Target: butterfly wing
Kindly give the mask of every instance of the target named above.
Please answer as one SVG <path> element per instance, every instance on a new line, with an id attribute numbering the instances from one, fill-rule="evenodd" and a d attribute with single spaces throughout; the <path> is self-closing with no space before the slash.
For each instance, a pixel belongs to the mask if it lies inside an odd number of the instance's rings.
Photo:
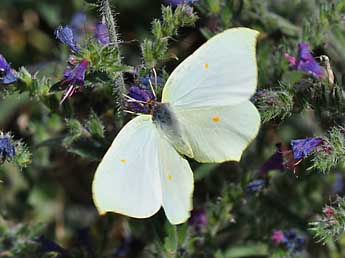
<path id="1" fill-rule="evenodd" d="M 99 213 L 114 212 L 137 218 L 142 218 L 149 217 L 156 213 L 162 205 L 170 222 L 174 224 L 182 223 L 188 219 L 189 213 L 192 208 L 193 174 L 187 161 L 181 157 L 165 138 L 158 131 L 152 121 L 151 116 L 147 115 L 143 115 L 135 118 L 128 123 L 119 133 L 99 165 L 96 172 L 93 183 L 93 198 Z"/>
<path id="2" fill-rule="evenodd" d="M 131 217 L 142 218 L 151 216 L 157 212 L 161 206 L 162 202 L 162 197 L 158 157 L 160 138 L 153 125 L 150 116 L 138 116 L 129 122 L 119 133 L 103 158 L 96 171 L 93 183 L 93 196 L 94 202 L 98 210 L 101 214 L 110 211 L 126 215 Z"/>
<path id="3" fill-rule="evenodd" d="M 194 184 L 193 181 L 193 174 L 188 162 L 188 161 L 181 157 L 168 141 L 163 137 L 161 137 L 159 158 L 161 169 L 160 168 L 162 191 L 162 205 L 169 221 L 173 224 L 179 224 L 184 222 L 189 218 L 192 207 L 192 197 Z"/>
<path id="4" fill-rule="evenodd" d="M 188 109 L 176 107 L 174 110 L 182 128 L 183 137 L 193 150 L 193 158 L 200 162 L 222 162 L 232 160 L 239 161 L 243 151 L 247 146 L 256 136 L 260 126 L 260 116 L 257 110 L 249 100 L 235 105 L 226 107 L 219 107 Z"/>
<path id="5" fill-rule="evenodd" d="M 187 58 L 175 69 L 169 78 L 163 90 L 162 98 L 162 102 L 173 104 L 175 106 L 182 106 L 190 108 L 227 106 L 232 105 L 248 100 L 255 91 L 257 83 L 257 75 L 256 54 L 255 54 L 257 31 L 246 28 L 237 28 L 227 30 L 213 37 Z"/>

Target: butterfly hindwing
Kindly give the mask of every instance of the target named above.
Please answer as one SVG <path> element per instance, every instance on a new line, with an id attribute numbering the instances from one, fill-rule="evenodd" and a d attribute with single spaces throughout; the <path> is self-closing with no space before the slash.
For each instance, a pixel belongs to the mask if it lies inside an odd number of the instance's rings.
<path id="1" fill-rule="evenodd" d="M 193 174 L 188 162 L 188 161 L 181 157 L 170 143 L 163 136 L 160 143 L 159 162 L 160 166 L 162 190 L 162 204 L 167 217 L 172 224 L 179 224 L 184 222 L 189 218 L 192 207 L 192 196 L 194 183 L 193 180 Z"/>
<path id="2" fill-rule="evenodd" d="M 243 151 L 247 146 L 256 136 L 260 125 L 260 116 L 253 104 L 249 101 L 246 101 L 232 106 L 190 109 L 176 107 L 175 111 L 183 131 L 184 139 L 191 147 L 193 151 L 193 159 L 202 162 L 222 162 L 231 160 L 235 161 L 239 161 Z"/>
<path id="3" fill-rule="evenodd" d="M 158 156 L 158 145 L 160 141 L 159 136 L 154 127 L 149 116 L 138 116 L 129 122 L 119 133 L 108 150 L 98 167 L 93 182 L 93 199 L 100 213 L 104 213 L 110 211 L 126 215 L 131 217 L 142 218 L 151 216 L 157 212 L 161 206 L 162 198 Z"/>

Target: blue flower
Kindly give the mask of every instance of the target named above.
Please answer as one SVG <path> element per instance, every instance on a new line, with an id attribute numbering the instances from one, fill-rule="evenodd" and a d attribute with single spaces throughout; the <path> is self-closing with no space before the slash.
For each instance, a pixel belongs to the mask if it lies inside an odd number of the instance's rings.
<path id="1" fill-rule="evenodd" d="M 0 135 L 0 157 L 3 161 L 4 160 L 8 158 L 14 157 L 16 154 L 15 147 L 11 142 L 11 138 L 7 135 L 2 135 L 4 134 Z"/>
<path id="2" fill-rule="evenodd" d="M 172 6 L 176 6 L 180 4 L 192 4 L 198 0 L 164 0 L 163 2 Z"/>
<path id="3" fill-rule="evenodd" d="M 274 230 L 271 240 L 276 244 L 281 244 L 285 245 L 285 248 L 291 253 L 295 254 L 302 251 L 304 247 L 305 241 L 304 237 L 298 234 L 297 234 L 296 230 L 292 229 L 284 231 L 278 230 Z"/>
<path id="4" fill-rule="evenodd" d="M 106 45 L 110 43 L 110 41 L 109 32 L 107 27 L 106 24 L 102 23 L 97 23 L 95 27 L 95 29 L 94 36 L 97 41 L 101 44 Z"/>
<path id="5" fill-rule="evenodd" d="M 308 43 L 302 42 L 298 44 L 298 55 L 297 59 L 287 54 L 284 55 L 292 67 L 294 69 L 306 72 L 307 73 L 312 75 L 317 78 L 323 78 L 325 74 L 321 67 L 316 61 L 312 55 L 310 51 L 310 46 Z"/>
<path id="6" fill-rule="evenodd" d="M 68 86 L 60 103 L 64 102 L 67 98 L 71 97 L 75 92 L 78 89 L 82 88 L 84 85 L 85 78 L 85 74 L 90 64 L 88 60 L 84 59 L 83 60 L 82 59 L 78 65 L 77 65 L 72 69 L 69 68 L 69 67 L 65 69 L 64 74 L 64 79 L 62 82 L 63 84 L 67 84 Z"/>
<path id="7" fill-rule="evenodd" d="M 284 242 L 286 245 L 286 247 L 289 251 L 294 252 L 298 252 L 302 251 L 303 247 L 304 247 L 305 239 L 301 236 L 297 234 L 296 230 L 292 229 L 289 230 L 284 232 L 285 238 Z"/>
<path id="8" fill-rule="evenodd" d="M 127 94 L 128 98 L 126 103 L 126 107 L 131 111 L 137 113 L 142 113 L 146 114 L 150 113 L 150 103 L 155 100 L 155 98 L 153 94 L 150 90 L 144 90 L 137 86 L 134 86 L 130 87 Z"/>
<path id="9" fill-rule="evenodd" d="M 55 30 L 55 34 L 58 39 L 65 44 L 73 51 L 79 54 L 80 50 L 77 45 L 76 41 L 75 36 L 72 29 L 68 26 L 60 26 Z"/>
<path id="10" fill-rule="evenodd" d="M 3 56 L 0 53 L 0 83 L 5 84 L 9 84 L 13 83 L 17 80 L 15 75 L 11 67 Z"/>
<path id="11" fill-rule="evenodd" d="M 188 222 L 192 226 L 198 231 L 200 231 L 207 226 L 208 220 L 207 222 L 207 217 L 206 212 L 204 208 L 200 208 L 196 209 L 193 209 L 191 213 L 191 216 Z"/>
<path id="12" fill-rule="evenodd" d="M 73 28 L 71 29 L 82 30 L 85 25 L 87 20 L 86 15 L 85 13 L 80 11 L 81 12 L 76 12 L 73 16 L 71 20 L 70 25 Z"/>
<path id="13" fill-rule="evenodd" d="M 156 77 L 148 75 L 141 77 L 139 79 L 140 86 L 146 90 L 151 90 L 151 83 L 154 87 L 158 87 L 162 86 L 163 81 L 162 78 L 158 77 L 158 76 Z M 154 84 L 158 83 L 157 84 L 157 85 Z"/>
<path id="14" fill-rule="evenodd" d="M 291 145 L 293 153 L 293 156 L 295 160 L 300 160 L 306 157 L 312 152 L 319 146 L 323 144 L 323 139 L 321 138 L 307 138 L 303 139 L 291 140 Z"/>
<path id="15" fill-rule="evenodd" d="M 73 32 L 75 42 L 80 43 L 81 40 L 85 33 L 85 28 L 87 28 L 87 18 L 85 13 L 83 12 L 78 12 L 74 14 L 69 25 Z"/>
<path id="16" fill-rule="evenodd" d="M 250 182 L 250 183 L 245 186 L 245 191 L 248 192 L 257 192 L 263 189 L 266 185 L 266 180 L 262 179 L 257 179 Z"/>

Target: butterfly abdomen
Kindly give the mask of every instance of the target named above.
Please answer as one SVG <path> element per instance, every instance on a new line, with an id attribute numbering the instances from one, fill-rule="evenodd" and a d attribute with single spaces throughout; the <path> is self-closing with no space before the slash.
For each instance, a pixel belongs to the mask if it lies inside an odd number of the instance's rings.
<path id="1" fill-rule="evenodd" d="M 189 144 L 184 140 L 181 128 L 177 118 L 171 107 L 168 103 L 161 103 L 157 102 L 153 105 L 152 114 L 152 119 L 157 128 L 163 136 L 167 138 L 167 139 L 174 147 L 178 152 L 189 157 L 193 158 L 193 153 L 191 148 Z"/>

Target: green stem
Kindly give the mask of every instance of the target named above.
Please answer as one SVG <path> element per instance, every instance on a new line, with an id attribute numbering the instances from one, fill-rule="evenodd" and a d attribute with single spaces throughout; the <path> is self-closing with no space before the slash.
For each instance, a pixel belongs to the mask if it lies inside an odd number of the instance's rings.
<path id="1" fill-rule="evenodd" d="M 119 35 L 118 37 L 116 22 L 109 0 L 102 0 L 101 3 L 101 7 L 102 19 L 105 21 L 108 28 L 110 41 L 112 46 L 118 50 L 118 55 L 119 65 L 121 65 L 121 58 L 122 60 L 119 44 Z M 124 94 L 126 90 L 124 78 L 122 72 L 117 72 L 112 75 L 110 75 L 114 80 L 114 93 L 116 97 L 118 110 L 121 111 L 123 106 L 123 94 Z M 119 117 L 121 122 L 120 122 L 122 125 L 122 116 L 120 113 Z"/>

